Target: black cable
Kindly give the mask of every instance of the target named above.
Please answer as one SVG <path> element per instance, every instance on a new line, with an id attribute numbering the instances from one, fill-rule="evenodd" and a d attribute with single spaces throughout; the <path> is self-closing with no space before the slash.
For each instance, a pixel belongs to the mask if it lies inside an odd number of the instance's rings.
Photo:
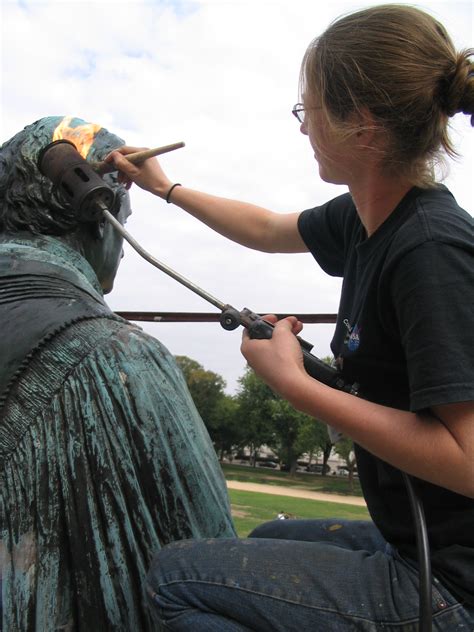
<path id="1" fill-rule="evenodd" d="M 419 632 L 432 632 L 432 579 L 429 543 L 425 516 L 422 501 L 418 495 L 412 480 L 406 473 L 402 472 L 403 478 L 407 489 L 415 527 L 419 573 Z"/>

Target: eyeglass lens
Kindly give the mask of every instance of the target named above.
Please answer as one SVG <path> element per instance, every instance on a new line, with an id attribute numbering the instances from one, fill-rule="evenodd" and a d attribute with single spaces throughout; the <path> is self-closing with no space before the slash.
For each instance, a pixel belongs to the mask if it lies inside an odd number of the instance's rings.
<path id="1" fill-rule="evenodd" d="M 297 119 L 300 123 L 304 122 L 305 111 L 304 106 L 302 103 L 297 103 L 292 109 L 292 113 Z"/>

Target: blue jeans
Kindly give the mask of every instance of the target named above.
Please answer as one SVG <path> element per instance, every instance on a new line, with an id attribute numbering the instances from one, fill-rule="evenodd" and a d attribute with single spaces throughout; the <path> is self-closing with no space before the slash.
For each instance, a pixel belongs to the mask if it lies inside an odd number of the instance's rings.
<path id="1" fill-rule="evenodd" d="M 262 632 L 353 632 L 418 632 L 418 577 L 415 565 L 404 560 L 385 541 L 372 523 L 363 521 L 277 520 L 258 527 L 247 539 L 186 540 L 166 546 L 157 554 L 147 578 L 147 590 L 152 611 L 163 630 L 203 632 L 240 632 L 252 630 Z M 473 614 L 460 604 L 434 579 L 432 606 L 434 632 L 474 632 Z"/>

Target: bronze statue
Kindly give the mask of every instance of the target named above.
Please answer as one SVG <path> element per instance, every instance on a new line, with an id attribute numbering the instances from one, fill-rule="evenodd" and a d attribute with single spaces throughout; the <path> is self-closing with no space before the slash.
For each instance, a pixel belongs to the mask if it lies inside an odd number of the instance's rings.
<path id="1" fill-rule="evenodd" d="M 87 630 L 138 632 L 155 628 L 145 606 L 143 580 L 154 552 L 168 542 L 182 538 L 234 537 L 225 483 L 214 450 L 173 357 L 158 341 L 114 314 L 103 301 L 103 294 L 111 290 L 122 252 L 122 239 L 107 222 L 79 223 L 72 209 L 37 168 L 38 153 L 64 125 L 81 140 L 90 133 L 81 150 L 88 161 L 100 160 L 124 141 L 104 129 L 74 118 L 46 117 L 28 126 L 0 148 L 0 369 L 0 572 L 4 630 L 12 631 Z M 116 191 L 115 216 L 123 223 L 130 212 L 128 193 L 112 173 L 104 176 Z"/>

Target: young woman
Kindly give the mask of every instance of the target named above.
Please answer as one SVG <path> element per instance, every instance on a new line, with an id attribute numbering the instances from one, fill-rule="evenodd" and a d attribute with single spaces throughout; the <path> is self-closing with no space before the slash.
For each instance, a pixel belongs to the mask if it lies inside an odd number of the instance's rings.
<path id="1" fill-rule="evenodd" d="M 474 114 L 474 72 L 471 50 L 457 52 L 442 25 L 420 10 L 404 5 L 381 5 L 340 18 L 310 44 L 302 63 L 301 82 L 302 102 L 293 109 L 310 141 L 322 180 L 348 186 L 349 193 L 302 213 L 278 214 L 253 205 L 211 196 L 171 182 L 154 160 L 133 168 L 124 157 L 130 147 L 110 156 L 125 177 L 181 207 L 227 237 L 246 246 L 269 252 L 310 252 L 325 272 L 345 278 L 332 348 L 338 367 L 348 382 L 359 382 L 362 398 L 331 389 L 306 374 L 296 337 L 302 326 L 294 317 L 277 322 L 272 340 L 252 340 L 244 333 L 241 351 L 257 373 L 296 408 L 322 420 L 354 440 L 360 480 L 374 524 L 318 521 L 275 521 L 259 528 L 247 540 L 188 541 L 172 545 L 159 552 L 148 579 L 151 604 L 167 630 L 262 630 L 415 630 L 418 616 L 418 573 L 414 530 L 402 472 L 413 476 L 426 513 L 433 566 L 432 609 L 434 630 L 472 629 L 474 608 L 474 322 L 472 217 L 459 207 L 448 190 L 434 181 L 433 168 L 443 152 L 455 153 L 446 131 L 449 118 L 459 112 Z"/>

